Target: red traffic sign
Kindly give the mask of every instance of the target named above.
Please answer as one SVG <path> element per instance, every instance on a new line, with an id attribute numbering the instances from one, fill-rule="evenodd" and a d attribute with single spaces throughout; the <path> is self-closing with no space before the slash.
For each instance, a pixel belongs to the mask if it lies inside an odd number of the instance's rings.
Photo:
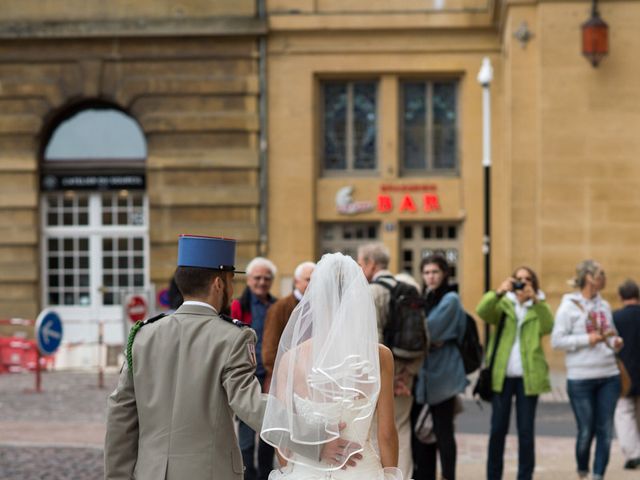
<path id="1" fill-rule="evenodd" d="M 147 301 L 145 297 L 141 295 L 133 295 L 129 297 L 125 307 L 126 314 L 129 320 L 133 323 L 144 320 L 147 316 L 148 312 L 148 305 Z"/>

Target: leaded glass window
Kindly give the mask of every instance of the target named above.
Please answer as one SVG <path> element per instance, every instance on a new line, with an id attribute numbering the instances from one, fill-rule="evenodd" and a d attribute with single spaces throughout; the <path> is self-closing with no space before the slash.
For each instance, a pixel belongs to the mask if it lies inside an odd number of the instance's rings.
<path id="1" fill-rule="evenodd" d="M 457 81 L 445 80 L 436 81 L 410 81 L 402 82 L 401 94 L 402 118 L 401 134 L 402 150 L 402 166 L 404 172 L 408 172 L 425 170 L 448 171 L 456 170 L 458 166 L 457 87 Z"/>
<path id="2" fill-rule="evenodd" d="M 357 81 L 345 82 L 331 81 L 322 83 L 323 102 L 323 146 L 322 150 L 324 171 L 358 171 L 375 170 L 377 166 L 377 81 Z"/>

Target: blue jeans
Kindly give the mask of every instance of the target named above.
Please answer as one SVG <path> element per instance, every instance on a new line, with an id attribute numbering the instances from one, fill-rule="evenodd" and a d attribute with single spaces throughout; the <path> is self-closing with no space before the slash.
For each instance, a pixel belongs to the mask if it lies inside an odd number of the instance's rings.
<path id="1" fill-rule="evenodd" d="M 529 396 L 525 395 L 523 379 L 506 377 L 504 381 L 503 389 L 500 393 L 494 392 L 492 403 L 491 428 L 488 451 L 487 480 L 501 480 L 503 472 L 503 461 L 506 435 L 508 434 L 511 413 L 512 397 L 516 397 L 516 414 L 518 437 L 518 480 L 528 480 L 532 479 L 535 466 L 535 418 L 538 396 Z"/>
<path id="2" fill-rule="evenodd" d="M 590 448 L 595 434 L 596 440 L 596 446 L 593 467 L 593 474 L 603 476 L 605 472 L 609 459 L 612 435 L 614 414 L 621 387 L 620 378 L 617 376 L 579 380 L 567 380 L 567 390 L 576 421 L 578 430 L 575 452 L 578 472 L 584 474 L 588 473 L 589 467 Z"/>
<path id="3" fill-rule="evenodd" d="M 269 475 L 273 468 L 274 454 L 275 452 L 273 447 L 265 442 L 260 438 L 258 442 L 258 461 L 257 470 L 254 464 L 254 456 L 256 440 L 256 432 L 243 422 L 239 420 L 238 433 L 239 446 L 242 454 L 243 462 L 245 468 L 244 475 L 244 480 L 267 480 Z M 257 377 L 262 386 L 265 377 Z"/>

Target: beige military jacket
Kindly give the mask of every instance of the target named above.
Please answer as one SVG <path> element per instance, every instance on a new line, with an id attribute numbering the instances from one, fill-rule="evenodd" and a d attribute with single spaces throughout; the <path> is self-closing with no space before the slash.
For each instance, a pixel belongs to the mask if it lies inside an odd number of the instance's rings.
<path id="1" fill-rule="evenodd" d="M 105 479 L 172 480 L 188 480 L 211 479 L 230 480 L 243 478 L 243 464 L 234 429 L 234 413 L 256 431 L 260 431 L 265 405 L 259 384 L 255 377 L 255 332 L 249 328 L 236 326 L 205 306 L 182 305 L 174 314 L 140 328 L 133 345 L 133 373 L 124 366 L 117 387 L 108 399 L 107 428 L 105 443 Z"/>

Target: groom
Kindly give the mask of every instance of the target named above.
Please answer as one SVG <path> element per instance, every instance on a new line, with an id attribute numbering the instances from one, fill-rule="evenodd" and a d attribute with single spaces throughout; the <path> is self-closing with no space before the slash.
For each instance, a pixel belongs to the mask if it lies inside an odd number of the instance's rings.
<path id="1" fill-rule="evenodd" d="M 258 432 L 261 427 L 265 405 L 259 384 L 254 375 L 256 364 L 255 349 L 256 335 L 253 330 L 219 313 L 227 307 L 233 294 L 233 284 L 236 241 L 231 239 L 183 235 L 179 238 L 178 263 L 175 279 L 185 301 L 172 315 L 155 317 L 133 327 L 127 346 L 127 360 L 121 372 L 118 385 L 108 399 L 107 430 L 105 441 L 105 480 L 150 479 L 243 479 L 243 464 L 234 429 L 233 418 L 234 414 Z M 291 447 L 303 455 L 331 463 L 351 452 L 345 451 L 348 442 L 338 439 L 322 447 L 297 445 Z"/>

